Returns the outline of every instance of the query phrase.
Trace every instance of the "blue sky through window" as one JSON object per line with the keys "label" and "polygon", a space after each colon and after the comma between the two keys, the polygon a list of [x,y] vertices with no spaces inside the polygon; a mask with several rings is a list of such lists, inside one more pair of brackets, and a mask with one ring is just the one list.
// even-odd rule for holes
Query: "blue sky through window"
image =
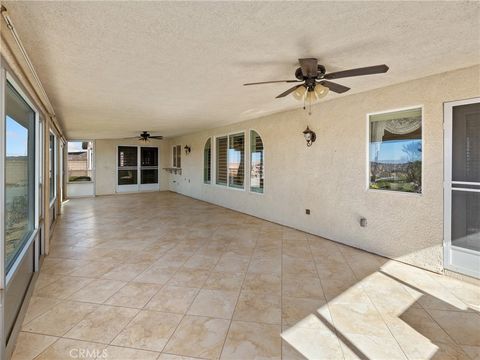
{"label": "blue sky through window", "polygon": [[229,149],[228,152],[229,163],[237,164],[240,163],[241,159],[241,152],[234,149]]}
{"label": "blue sky through window", "polygon": [[77,141],[73,142],[68,142],[68,152],[72,152],[87,151],[83,149],[82,148],[82,143],[84,143],[80,141]]}
{"label": "blue sky through window", "polygon": [[261,157],[262,153],[260,152],[252,152],[252,162],[254,163],[259,162],[261,161]]}
{"label": "blue sky through window", "polygon": [[28,150],[28,129],[23,126],[16,121],[12,118],[6,115],[6,156],[27,156]]}
{"label": "blue sky through window", "polygon": [[[374,142],[370,143],[370,161],[375,161],[389,163],[403,163],[411,161],[421,160],[422,155],[421,148],[421,140],[418,139],[414,140],[400,140],[390,141]],[[405,148],[416,150],[417,151],[406,152]],[[378,152],[378,159],[377,156],[377,150]]]}

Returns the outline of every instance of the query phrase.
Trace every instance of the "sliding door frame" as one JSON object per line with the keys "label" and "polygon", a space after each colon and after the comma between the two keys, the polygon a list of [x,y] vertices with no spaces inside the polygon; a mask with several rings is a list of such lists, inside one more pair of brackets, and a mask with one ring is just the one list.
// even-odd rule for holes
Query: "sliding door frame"
{"label": "sliding door frame", "polygon": [[[452,180],[452,163],[453,149],[452,145],[453,139],[453,108],[459,106],[480,103],[480,97],[470,99],[448,102],[444,102],[444,244],[444,268],[450,270],[479,278],[480,276],[480,267],[477,273],[473,269],[479,261],[480,254],[475,251],[453,245],[451,242],[452,220],[452,191],[460,188],[453,188],[451,183],[458,183],[462,184],[462,182],[456,182]],[[476,183],[463,182],[464,185],[471,185]],[[467,189],[466,191],[479,191],[472,189]],[[463,263],[467,266],[462,266]]]}
{"label": "sliding door frame", "polygon": [[[160,189],[160,147],[155,145],[135,145],[121,144],[116,146],[115,159],[115,188],[117,193],[127,193],[159,191]],[[137,184],[127,185],[118,185],[118,173],[119,169],[118,160],[118,153],[120,147],[133,147],[137,148],[137,163],[136,167],[137,177]],[[142,168],[141,161],[141,149],[145,147],[156,148],[158,157],[157,162],[157,183],[153,184],[141,184],[141,172]]]}
{"label": "sliding door frame", "polygon": [[[44,158],[42,146],[41,136],[40,111],[23,89],[19,82],[9,71],[2,57],[0,69],[0,85],[1,89],[0,104],[0,146],[3,154],[0,158],[0,203],[5,205],[5,186],[6,126],[5,98],[7,82],[11,84],[14,89],[35,113],[34,124],[34,144],[33,148],[34,164],[33,168],[34,172],[33,194],[34,198],[33,204],[34,208],[33,229],[27,240],[22,247],[11,267],[7,272],[5,266],[5,206],[1,206],[0,215],[0,326],[0,337],[2,341],[0,345],[0,355],[9,357],[12,353],[15,341],[25,314],[27,305],[33,289],[33,285],[39,269],[40,253],[40,218],[41,214],[40,209],[42,202],[39,197],[44,195],[38,190],[42,183],[41,178],[42,166]],[[27,275],[22,277],[23,272],[28,269]],[[14,310],[9,307],[15,303]],[[8,313],[10,320],[5,320]],[[12,315],[11,311],[16,311]]]}

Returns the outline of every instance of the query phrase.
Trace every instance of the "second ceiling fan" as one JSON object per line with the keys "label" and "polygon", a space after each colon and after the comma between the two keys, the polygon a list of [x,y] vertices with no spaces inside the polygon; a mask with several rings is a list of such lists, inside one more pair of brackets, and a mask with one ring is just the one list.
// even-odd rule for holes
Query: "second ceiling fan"
{"label": "second ceiling fan", "polygon": [[282,98],[292,93],[297,100],[301,100],[308,101],[310,104],[316,100],[325,96],[330,90],[337,93],[343,93],[351,89],[350,88],[340,84],[330,81],[336,79],[350,77],[384,73],[388,71],[389,67],[385,64],[327,73],[325,66],[318,64],[318,59],[314,58],[299,58],[300,67],[296,69],[295,74],[296,80],[282,80],[248,83],[243,86],[277,83],[299,83],[275,97]]}

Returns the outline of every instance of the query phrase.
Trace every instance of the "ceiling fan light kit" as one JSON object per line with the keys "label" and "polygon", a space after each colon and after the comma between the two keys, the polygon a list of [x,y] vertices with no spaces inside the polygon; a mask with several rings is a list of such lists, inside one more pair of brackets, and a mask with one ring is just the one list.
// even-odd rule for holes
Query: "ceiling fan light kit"
{"label": "ceiling fan light kit", "polygon": [[139,137],[135,137],[138,141],[146,143],[149,143],[151,139],[162,140],[163,138],[163,136],[153,136],[147,131],[142,131],[144,132],[140,133]]}
{"label": "ceiling fan light kit", "polygon": [[327,74],[325,66],[318,64],[318,59],[314,58],[303,58],[299,59],[300,67],[296,69],[295,74],[296,80],[283,80],[249,83],[244,84],[244,86],[265,84],[274,83],[301,83],[294,86],[277,96],[276,98],[281,98],[291,94],[297,100],[304,102],[304,110],[308,102],[309,108],[309,115],[311,115],[311,105],[318,100],[326,96],[331,91],[341,94],[351,89],[345,86],[328,80],[333,79],[384,73],[388,71],[389,67],[385,64],[366,67],[340,71]]}

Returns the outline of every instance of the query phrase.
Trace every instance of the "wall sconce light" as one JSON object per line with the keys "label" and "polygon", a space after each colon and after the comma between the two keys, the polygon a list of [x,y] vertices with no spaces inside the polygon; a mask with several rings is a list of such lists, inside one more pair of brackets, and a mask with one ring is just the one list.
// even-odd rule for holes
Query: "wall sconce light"
{"label": "wall sconce light", "polygon": [[315,143],[316,138],[316,134],[314,131],[310,130],[308,126],[307,127],[303,132],[305,139],[307,143],[308,148],[309,147],[311,146],[314,141]]}
{"label": "wall sconce light", "polygon": [[187,145],[185,145],[184,150],[186,155],[188,155],[191,151],[191,147]]}

